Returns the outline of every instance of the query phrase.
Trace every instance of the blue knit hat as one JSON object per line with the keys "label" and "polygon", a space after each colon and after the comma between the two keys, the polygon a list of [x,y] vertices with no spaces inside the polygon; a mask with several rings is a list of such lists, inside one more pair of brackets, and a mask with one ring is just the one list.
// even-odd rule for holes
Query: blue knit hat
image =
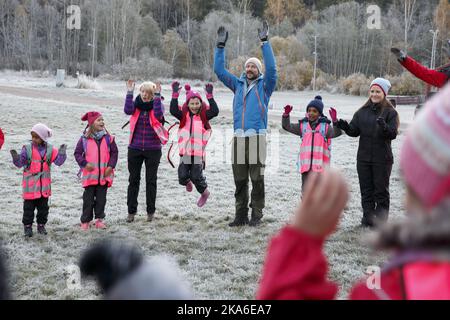
{"label": "blue knit hat", "polygon": [[321,115],[323,114],[324,104],[323,106],[322,97],[320,96],[316,96],[307,106],[306,111],[308,111],[310,107],[313,107],[318,110]]}

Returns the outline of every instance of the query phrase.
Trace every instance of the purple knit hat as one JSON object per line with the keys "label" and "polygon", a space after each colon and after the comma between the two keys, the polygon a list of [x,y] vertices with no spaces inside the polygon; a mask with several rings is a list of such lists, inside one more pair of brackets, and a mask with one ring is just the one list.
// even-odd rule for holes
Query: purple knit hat
{"label": "purple knit hat", "polygon": [[444,200],[450,197],[450,84],[447,84],[444,88],[425,104],[422,110],[415,121],[411,126],[406,137],[401,151],[400,160],[400,166],[406,182],[424,204],[429,208],[434,207]]}

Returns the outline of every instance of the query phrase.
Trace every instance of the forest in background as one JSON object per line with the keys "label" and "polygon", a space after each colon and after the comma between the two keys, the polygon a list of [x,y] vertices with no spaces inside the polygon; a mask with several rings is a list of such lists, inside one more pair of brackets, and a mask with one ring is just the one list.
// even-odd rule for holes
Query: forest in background
{"label": "forest in background", "polygon": [[[343,92],[357,94],[367,89],[366,84],[373,76],[391,76],[397,93],[414,93],[421,90],[421,83],[404,72],[388,49],[394,46],[405,50],[418,61],[429,67],[431,62],[433,35],[430,30],[439,30],[436,40],[436,67],[446,62],[445,43],[450,36],[450,4],[448,0],[375,0],[370,3],[362,1],[302,0],[108,0],[0,0],[0,69],[55,71],[62,68],[71,76],[78,72],[96,76],[108,76],[124,79],[187,78],[205,80],[216,80],[212,68],[217,29],[222,24],[230,32],[226,48],[228,68],[238,76],[242,71],[244,61],[251,56],[261,57],[257,32],[264,19],[270,24],[270,39],[276,55],[279,74],[278,89],[301,90],[312,86],[315,55],[315,35],[317,42],[317,68],[316,89],[328,89],[333,84],[338,84]],[[381,29],[369,29],[367,7],[376,3],[381,9]],[[72,14],[67,8],[76,4],[81,10],[80,29],[67,29],[67,22]]]}

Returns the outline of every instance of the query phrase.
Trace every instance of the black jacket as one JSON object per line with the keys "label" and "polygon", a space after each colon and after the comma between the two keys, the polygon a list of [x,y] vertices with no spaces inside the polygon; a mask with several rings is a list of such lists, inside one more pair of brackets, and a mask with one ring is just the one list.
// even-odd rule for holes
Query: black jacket
{"label": "black jacket", "polygon": [[[357,161],[392,164],[393,162],[393,157],[391,145],[391,141],[396,138],[398,131],[398,113],[394,108],[385,107],[382,113],[380,104],[371,104],[361,108],[354,114],[353,118],[349,124],[349,128],[345,130],[346,134],[352,137],[356,137],[360,136],[358,152],[357,157]],[[381,116],[384,118],[387,125],[386,129],[384,131],[377,122],[377,118]]]}

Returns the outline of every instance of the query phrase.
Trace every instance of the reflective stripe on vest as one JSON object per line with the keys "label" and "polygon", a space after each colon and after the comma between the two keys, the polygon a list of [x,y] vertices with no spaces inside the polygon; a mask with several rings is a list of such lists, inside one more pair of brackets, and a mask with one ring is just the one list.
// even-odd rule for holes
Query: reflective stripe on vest
{"label": "reflective stripe on vest", "polygon": [[24,169],[23,173],[22,186],[23,198],[26,200],[31,200],[38,199],[42,197],[47,198],[51,196],[51,175],[49,163],[52,163],[56,158],[58,153],[56,149],[52,148],[52,153],[50,161],[47,161],[47,150],[42,158],[37,147],[33,145],[31,148],[31,158],[30,165]]}
{"label": "reflective stripe on vest", "polygon": [[[161,122],[156,118],[154,114],[154,110],[149,111],[149,120],[152,127],[155,132],[163,145],[164,145],[168,142],[169,138],[169,133],[165,128]],[[136,108],[135,112],[133,114],[130,119],[130,131],[129,144],[131,144],[135,129],[137,121],[138,121],[141,111],[141,110]]]}
{"label": "reflective stripe on vest", "polygon": [[[206,130],[202,121],[200,115],[195,115],[191,118],[188,113],[186,117],[186,122],[183,128],[178,129],[178,140],[179,152],[180,156],[196,156],[204,158],[205,156],[205,149],[209,139],[211,135],[211,130]],[[191,124],[191,119],[193,120],[192,127],[192,133],[190,132]]]}
{"label": "reflective stripe on vest", "polygon": [[309,171],[318,172],[322,172],[325,166],[329,166],[331,155],[330,151],[331,147],[331,139],[326,139],[326,133],[329,129],[329,125],[325,123],[319,123],[314,131],[307,120],[300,123],[300,129],[302,132],[302,141],[299,154],[298,165],[300,173],[304,173]]}
{"label": "reflective stripe on vest", "polygon": [[[91,138],[87,139],[85,158],[86,158],[86,161],[94,166],[94,170],[90,171],[87,170],[86,167],[82,169],[81,182],[82,180],[82,186],[85,187],[96,185],[106,185],[110,188],[112,186],[114,174],[114,169],[110,176],[105,178],[104,175],[110,159],[110,155],[106,139],[107,138],[103,137],[100,144],[100,148],[95,140]],[[114,139],[111,135],[111,144]]]}

